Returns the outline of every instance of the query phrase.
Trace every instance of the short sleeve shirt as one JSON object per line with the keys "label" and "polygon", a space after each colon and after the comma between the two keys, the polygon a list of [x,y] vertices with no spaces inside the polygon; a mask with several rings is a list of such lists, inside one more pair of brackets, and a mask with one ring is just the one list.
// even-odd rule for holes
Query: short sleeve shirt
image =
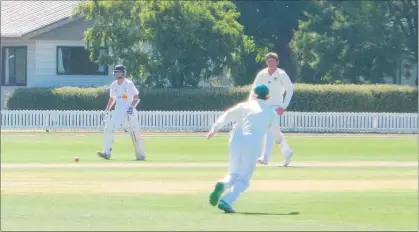
{"label": "short sleeve shirt", "polygon": [[111,85],[110,90],[110,97],[115,98],[116,102],[115,109],[115,111],[119,112],[126,111],[131,105],[135,95],[138,95],[139,91],[131,80],[125,79],[123,83],[119,86],[118,81],[114,81]]}

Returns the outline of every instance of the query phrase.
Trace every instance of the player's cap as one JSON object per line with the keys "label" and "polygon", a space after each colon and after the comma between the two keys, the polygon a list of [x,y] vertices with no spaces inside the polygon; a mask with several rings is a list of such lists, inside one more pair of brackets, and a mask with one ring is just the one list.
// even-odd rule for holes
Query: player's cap
{"label": "player's cap", "polygon": [[269,94],[269,89],[266,85],[262,84],[261,84],[259,85],[258,85],[253,89],[254,93],[257,97],[259,99],[267,100],[266,99],[268,98]]}
{"label": "player's cap", "polygon": [[125,72],[125,67],[122,65],[116,65],[113,71],[114,72],[119,72],[117,71],[121,72]]}

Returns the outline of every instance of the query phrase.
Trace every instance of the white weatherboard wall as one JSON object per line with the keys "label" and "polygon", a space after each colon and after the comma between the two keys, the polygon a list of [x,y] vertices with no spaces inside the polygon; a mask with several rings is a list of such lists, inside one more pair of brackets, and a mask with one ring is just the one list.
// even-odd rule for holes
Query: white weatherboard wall
{"label": "white weatherboard wall", "polygon": [[82,40],[78,41],[50,40],[36,40],[36,52],[35,56],[36,70],[36,78],[32,79],[29,87],[48,87],[71,86],[101,86],[110,84],[113,80],[113,76],[111,74],[112,67],[109,67],[109,71],[108,75],[56,75],[57,55],[57,46],[84,46],[84,42]]}
{"label": "white weatherboard wall", "polygon": [[[304,132],[319,133],[323,132],[336,133],[342,133],[346,132],[355,133],[418,133],[418,113],[339,113],[329,112],[321,113],[299,112],[287,112],[281,119],[280,124],[284,132]],[[1,128],[4,130],[66,130],[75,131],[79,130],[96,131],[103,129],[103,118],[102,111],[15,111],[1,110]],[[143,131],[209,131],[213,122],[224,112],[205,111],[139,111],[138,118]],[[231,129],[231,124],[223,129],[226,130]]]}

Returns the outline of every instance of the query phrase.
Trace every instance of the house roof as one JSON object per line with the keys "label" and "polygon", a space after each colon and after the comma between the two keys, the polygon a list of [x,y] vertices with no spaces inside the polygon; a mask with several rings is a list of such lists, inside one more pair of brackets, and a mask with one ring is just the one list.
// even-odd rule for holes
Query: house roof
{"label": "house roof", "polygon": [[1,37],[21,37],[25,35],[58,22],[62,22],[64,20],[68,20],[72,13],[72,9],[81,1],[1,1]]}

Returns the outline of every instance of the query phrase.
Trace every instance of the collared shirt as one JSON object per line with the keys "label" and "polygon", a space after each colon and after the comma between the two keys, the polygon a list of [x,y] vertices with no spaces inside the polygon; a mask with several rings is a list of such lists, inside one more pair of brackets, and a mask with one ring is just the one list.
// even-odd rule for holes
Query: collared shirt
{"label": "collared shirt", "polygon": [[138,95],[139,93],[138,89],[137,89],[132,81],[125,78],[125,79],[121,85],[118,84],[118,80],[117,80],[113,82],[112,83],[110,87],[110,97],[115,98],[116,102],[115,109],[115,111],[119,112],[126,111],[131,105],[133,101],[135,95]]}
{"label": "collared shirt", "polygon": [[[254,81],[250,96],[249,97],[249,101],[253,95],[253,89],[258,85],[262,84],[266,85],[269,89],[269,94],[270,98],[267,101],[268,104],[275,106],[279,106],[285,109],[289,104],[291,100],[293,93],[293,85],[289,77],[283,69],[277,68],[274,73],[270,75],[267,67],[258,73]],[[285,91],[287,93],[284,100],[284,95]]]}

